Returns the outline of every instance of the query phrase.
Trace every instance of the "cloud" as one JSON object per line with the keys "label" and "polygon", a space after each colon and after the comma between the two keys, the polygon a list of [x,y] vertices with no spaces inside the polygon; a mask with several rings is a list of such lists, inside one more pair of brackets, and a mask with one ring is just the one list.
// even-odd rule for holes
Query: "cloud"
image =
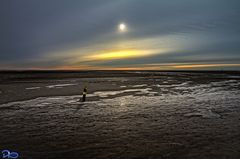
{"label": "cloud", "polygon": [[[224,63],[235,62],[240,58],[239,53],[240,37],[239,39],[240,29],[239,11],[240,3],[238,0],[203,0],[199,1],[185,0],[163,0],[159,1],[153,0],[92,0],[86,1],[68,0],[59,0],[39,1],[24,0],[20,1],[0,1],[0,17],[2,20],[2,25],[0,41],[0,56],[1,68],[16,68],[20,66],[27,68],[70,67],[87,66],[88,68],[103,67],[120,67],[124,68],[132,65],[158,63],[184,63],[203,62],[216,63],[220,61]],[[125,22],[128,27],[128,31],[122,35],[117,32],[117,27],[120,22]]]}

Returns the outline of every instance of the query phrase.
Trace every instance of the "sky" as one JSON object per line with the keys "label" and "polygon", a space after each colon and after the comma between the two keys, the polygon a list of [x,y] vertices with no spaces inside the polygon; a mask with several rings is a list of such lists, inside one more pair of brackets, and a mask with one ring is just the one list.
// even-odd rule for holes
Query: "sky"
{"label": "sky", "polygon": [[[120,0],[0,0],[0,16],[1,20],[0,35],[0,70],[29,69],[88,70],[191,70],[240,70],[240,0]],[[122,31],[118,26],[123,25]]]}

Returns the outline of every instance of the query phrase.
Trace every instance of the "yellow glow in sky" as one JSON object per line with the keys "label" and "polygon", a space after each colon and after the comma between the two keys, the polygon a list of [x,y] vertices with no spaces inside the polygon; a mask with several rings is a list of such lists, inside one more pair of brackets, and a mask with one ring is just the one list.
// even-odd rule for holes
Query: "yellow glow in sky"
{"label": "yellow glow in sky", "polygon": [[151,51],[147,50],[123,50],[119,51],[115,51],[103,53],[96,54],[94,55],[90,55],[85,57],[86,60],[106,60],[123,59],[139,57],[147,56],[155,53],[156,52],[149,50]]}
{"label": "yellow glow in sky", "polygon": [[240,64],[190,64],[188,65],[180,65],[174,66],[174,68],[183,69],[199,68],[210,67],[227,67],[234,66],[232,67],[236,66],[240,66]]}

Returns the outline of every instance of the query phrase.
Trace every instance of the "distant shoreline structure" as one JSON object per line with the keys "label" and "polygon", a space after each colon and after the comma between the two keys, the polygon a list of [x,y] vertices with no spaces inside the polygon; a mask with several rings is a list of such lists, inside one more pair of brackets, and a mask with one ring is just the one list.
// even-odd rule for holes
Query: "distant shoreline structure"
{"label": "distant shoreline structure", "polygon": [[194,76],[204,74],[214,75],[216,77],[214,78],[219,78],[224,79],[222,78],[235,79],[240,79],[240,71],[231,71],[221,70],[217,71],[207,70],[122,70],[124,71],[118,70],[3,70],[5,71],[0,71],[0,82],[4,83],[5,82],[15,81],[22,80],[37,80],[60,79],[64,79],[91,78],[104,78],[135,77],[146,77],[150,78],[175,76],[179,76],[180,78],[186,76]]}
{"label": "distant shoreline structure", "polygon": [[0,73],[19,73],[38,73],[57,73],[67,73],[84,72],[181,72],[198,73],[222,73],[226,72],[231,73],[240,73],[240,70],[61,70],[49,69],[51,70],[45,69],[40,70],[30,69],[26,69],[24,70],[0,70]]}

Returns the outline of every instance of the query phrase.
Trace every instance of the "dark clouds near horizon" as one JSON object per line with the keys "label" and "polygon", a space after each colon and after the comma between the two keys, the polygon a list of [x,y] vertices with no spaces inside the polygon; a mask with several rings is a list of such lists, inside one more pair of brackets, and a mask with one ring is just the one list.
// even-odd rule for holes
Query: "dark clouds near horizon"
{"label": "dark clouds near horizon", "polygon": [[[199,1],[187,0],[80,0],[0,0],[1,33],[0,40],[0,69],[29,68],[48,68],[61,66],[82,64],[103,67],[122,67],[141,64],[140,65],[158,63],[164,64],[173,63],[187,63],[196,64],[203,63],[212,64],[216,63],[231,64],[240,64],[240,1],[236,0],[203,0]],[[141,57],[119,59],[100,61],[80,61],[68,62],[77,57],[85,56],[93,50],[84,52],[84,48],[94,47],[95,51],[102,49],[102,46],[108,45],[105,49],[115,48],[117,43],[125,42],[143,41],[146,39],[153,39],[155,45],[147,43],[145,49],[155,49],[159,50],[167,45],[170,50],[163,54],[162,53]],[[124,36],[116,34],[116,26],[121,22],[125,22],[129,26],[129,30]],[[135,44],[129,47],[138,50],[145,43],[139,42],[139,44]],[[70,50],[79,50],[79,53],[72,54]],[[238,66],[233,69],[239,69]]]}

